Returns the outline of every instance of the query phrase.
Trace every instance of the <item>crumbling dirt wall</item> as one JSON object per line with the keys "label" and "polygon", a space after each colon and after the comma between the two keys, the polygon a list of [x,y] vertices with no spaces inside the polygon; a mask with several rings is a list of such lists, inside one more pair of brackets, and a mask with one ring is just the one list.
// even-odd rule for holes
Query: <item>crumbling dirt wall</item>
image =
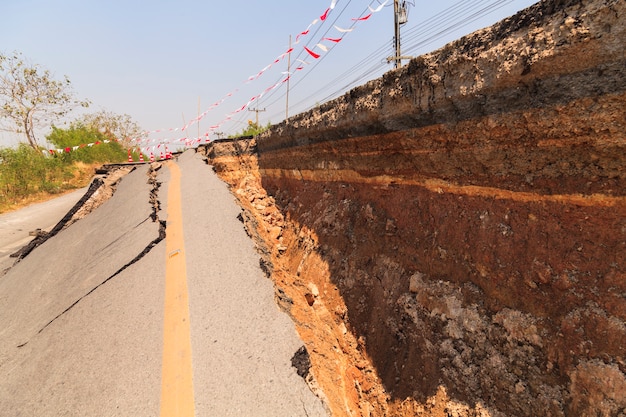
{"label": "crumbling dirt wall", "polygon": [[485,30],[472,34],[317,108],[294,117],[251,142],[215,144],[208,148],[209,159],[240,199],[276,285],[279,302],[296,320],[311,357],[313,373],[335,415],[586,416],[626,416],[626,52],[626,3],[622,0],[549,0],[537,4]]}

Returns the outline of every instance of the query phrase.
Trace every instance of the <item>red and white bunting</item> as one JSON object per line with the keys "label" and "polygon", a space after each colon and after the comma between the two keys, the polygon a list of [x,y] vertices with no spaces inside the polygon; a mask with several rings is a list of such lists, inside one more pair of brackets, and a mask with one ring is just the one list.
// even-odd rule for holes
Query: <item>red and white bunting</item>
{"label": "red and white bunting", "polygon": [[[302,64],[290,72],[282,72],[285,77],[274,85],[268,87],[259,94],[249,99],[247,103],[227,114],[223,120],[211,126],[202,138],[190,139],[186,137],[178,139],[135,139],[136,143],[141,143],[149,149],[155,149],[150,144],[158,142],[164,143],[179,142],[184,142],[186,147],[190,147],[203,141],[209,142],[209,132],[214,132],[231,119],[237,114],[243,111],[260,98],[288,81],[296,72],[304,69],[309,63],[300,59],[296,60]],[[387,0],[374,8],[368,5],[369,13],[361,17],[351,18],[352,26],[345,28],[336,25],[332,27],[341,35],[333,37],[324,37],[312,47],[302,46],[302,50],[315,60],[320,59],[323,53],[327,53],[331,47],[321,42],[326,41],[335,44],[340,43],[345,35],[353,31],[357,23],[369,20],[374,13],[378,13],[388,4],[389,0]],[[180,131],[184,132],[193,125],[200,122],[211,111],[220,106],[229,98],[240,90],[236,89],[227,94],[221,99],[211,105],[208,109],[191,120],[181,128],[162,129],[143,132],[142,137],[155,133],[173,132]],[[326,22],[339,1],[332,0],[330,4],[319,17],[313,20],[306,29],[298,34],[295,39],[295,44],[299,43],[302,38],[309,35],[312,27],[321,22]],[[273,66],[294,52],[294,47],[289,47],[286,51],[278,56],[269,64],[264,67],[255,74],[247,78],[244,83],[249,83],[257,80]],[[315,48],[319,49],[320,53],[313,50]]]}

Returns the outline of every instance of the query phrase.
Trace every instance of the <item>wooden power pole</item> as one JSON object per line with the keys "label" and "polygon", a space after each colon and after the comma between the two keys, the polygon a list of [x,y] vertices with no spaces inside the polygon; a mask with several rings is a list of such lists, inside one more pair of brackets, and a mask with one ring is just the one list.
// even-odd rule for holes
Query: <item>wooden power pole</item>
{"label": "wooden power pole", "polygon": [[[285,121],[289,120],[288,119],[289,107],[289,89],[290,85],[291,67],[291,52],[289,52],[288,57],[287,81],[286,102],[286,112]],[[292,42],[292,38],[290,34],[289,39],[289,51],[291,51]]]}
{"label": "wooden power pole", "polygon": [[400,27],[407,22],[407,16],[406,7],[403,1],[401,6],[400,0],[394,0],[394,56],[386,59],[389,62],[394,61],[396,69],[402,67],[402,59],[412,59],[408,56],[402,56],[401,51],[401,42]]}
{"label": "wooden power pole", "polygon": [[249,109],[247,110],[252,111],[256,113],[256,121],[255,121],[257,129],[259,128],[259,112],[265,112],[266,110],[265,108],[261,109],[258,108],[258,107],[255,109]]}

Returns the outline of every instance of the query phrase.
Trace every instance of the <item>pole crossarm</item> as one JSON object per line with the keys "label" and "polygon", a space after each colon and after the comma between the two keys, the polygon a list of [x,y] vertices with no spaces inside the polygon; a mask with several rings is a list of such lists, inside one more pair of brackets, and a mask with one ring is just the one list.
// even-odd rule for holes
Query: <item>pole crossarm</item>
{"label": "pole crossarm", "polygon": [[266,110],[265,108],[261,109],[257,108],[255,109],[248,109],[249,111],[257,113],[256,114],[256,120],[255,122],[258,129],[259,123],[259,112],[265,112]]}

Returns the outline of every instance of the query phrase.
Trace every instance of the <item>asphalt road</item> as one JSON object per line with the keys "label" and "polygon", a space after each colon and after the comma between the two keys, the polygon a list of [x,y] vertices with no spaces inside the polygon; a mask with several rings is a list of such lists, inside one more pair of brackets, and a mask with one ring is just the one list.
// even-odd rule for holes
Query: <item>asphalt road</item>
{"label": "asphalt road", "polygon": [[87,189],[80,189],[46,202],[34,204],[20,210],[8,213],[0,214],[0,274],[14,263],[15,259],[9,256],[18,250],[32,239],[29,233],[38,229],[48,232],[53,228],[84,194]]}
{"label": "asphalt road", "polygon": [[[241,212],[227,188],[193,150],[158,171],[159,188],[148,182],[149,166],[141,166],[123,178],[113,197],[89,215],[45,242],[0,278],[0,416],[328,416],[327,410],[291,365],[291,358],[302,344],[289,317],[275,305],[273,285],[260,269],[258,256],[237,215]],[[156,196],[160,204],[156,211],[151,196]],[[166,225],[166,235],[163,239],[161,221]]]}

